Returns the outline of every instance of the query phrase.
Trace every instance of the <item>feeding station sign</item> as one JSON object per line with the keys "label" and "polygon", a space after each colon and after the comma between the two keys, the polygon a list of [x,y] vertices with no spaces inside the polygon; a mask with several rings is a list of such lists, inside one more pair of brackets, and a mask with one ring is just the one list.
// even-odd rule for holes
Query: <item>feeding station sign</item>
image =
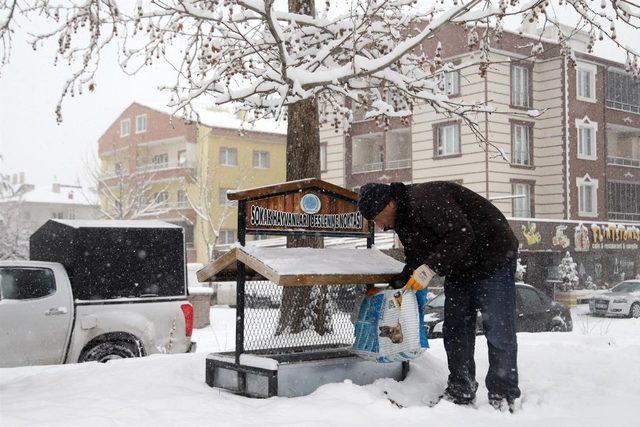
{"label": "feeding station sign", "polygon": [[241,225],[245,232],[251,234],[260,234],[266,232],[272,234],[321,233],[328,236],[339,236],[344,234],[365,236],[371,233],[369,224],[357,209],[357,200],[353,192],[317,179],[289,182],[261,188],[228,192],[228,199],[239,201],[239,215],[244,218]]}
{"label": "feeding station sign", "polygon": [[[197,273],[199,281],[236,281],[236,343],[234,352],[211,353],[206,360],[206,382],[211,386],[254,397],[286,396],[290,397],[308,394],[324,384],[348,379],[357,384],[368,384],[380,378],[404,379],[409,367],[408,362],[380,364],[359,358],[350,352],[354,337],[354,326],[350,319],[359,299],[365,292],[365,285],[387,282],[403,270],[404,264],[372,247],[374,241],[373,224],[363,218],[357,208],[357,193],[314,178],[251,189],[228,192],[228,199],[238,201],[238,245],[206,265]],[[246,236],[250,234],[290,236],[341,237],[366,239],[366,248],[294,248],[274,247],[263,241],[246,243]]]}

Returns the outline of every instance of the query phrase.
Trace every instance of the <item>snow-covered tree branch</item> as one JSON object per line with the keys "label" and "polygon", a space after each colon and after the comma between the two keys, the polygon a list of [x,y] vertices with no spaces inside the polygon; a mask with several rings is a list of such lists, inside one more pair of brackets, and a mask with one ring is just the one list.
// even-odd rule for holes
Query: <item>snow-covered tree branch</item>
{"label": "snow-covered tree branch", "polygon": [[155,174],[151,171],[128,171],[125,167],[110,173],[99,168],[88,166],[88,176],[97,192],[100,200],[100,212],[107,219],[142,219],[146,217],[159,215],[170,211],[166,198],[159,197],[168,187],[162,187],[154,193],[154,182]]}
{"label": "snow-covered tree branch", "polygon": [[[185,192],[189,206],[195,213],[200,222],[200,236],[206,247],[208,260],[213,260],[215,257],[215,252],[219,242],[220,234],[225,222],[235,211],[231,203],[223,204],[217,212],[213,207],[220,204],[219,195],[213,192],[214,189],[212,176],[201,176],[197,174],[183,179],[182,186]],[[183,216],[184,221],[192,223],[190,218]]]}
{"label": "snow-covered tree branch", "polygon": [[[176,70],[176,83],[164,89],[174,92],[170,106],[192,118],[198,118],[192,102],[203,97],[217,104],[230,104],[250,112],[246,117],[249,122],[264,117],[284,117],[288,106],[307,99],[315,99],[321,107],[321,123],[347,130],[353,118],[353,109],[360,109],[368,118],[378,118],[383,127],[390,117],[409,118],[416,104],[426,103],[442,114],[459,116],[470,125],[480,140],[484,137],[476,128],[474,115],[479,112],[501,113],[488,104],[447,98],[443,82],[444,73],[453,65],[444,63],[442,49],[427,42],[446,25],[455,23],[466,27],[469,46],[481,52],[474,64],[482,75],[491,62],[489,49],[500,37],[504,18],[510,16],[560,29],[559,14],[549,0],[452,0],[447,2],[403,0],[368,0],[345,2],[326,1],[317,11],[289,11],[285,2],[272,0],[154,0],[131,3],[111,0],[59,1],[51,0],[1,0],[0,33],[3,61],[7,59],[14,30],[29,30],[29,18],[45,17],[52,27],[40,33],[31,31],[34,49],[51,39],[57,41],[57,60],[71,64],[73,71],[63,88],[57,111],[59,121],[63,98],[95,89],[96,72],[103,49],[117,43],[122,69],[130,74],[161,61],[169,61]],[[618,39],[617,30],[619,26],[640,27],[640,7],[630,0],[558,0],[580,18],[576,28],[588,31],[591,36],[590,49],[599,40],[609,39],[627,53],[627,70],[640,76],[637,47]],[[564,33],[560,39],[564,54],[571,55]],[[533,44],[532,55],[540,52],[541,44]]]}

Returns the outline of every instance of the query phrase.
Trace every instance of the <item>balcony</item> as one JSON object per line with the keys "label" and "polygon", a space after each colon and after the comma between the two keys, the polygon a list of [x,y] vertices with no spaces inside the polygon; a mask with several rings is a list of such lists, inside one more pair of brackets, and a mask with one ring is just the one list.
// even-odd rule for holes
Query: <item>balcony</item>
{"label": "balcony", "polygon": [[633,127],[614,124],[607,124],[606,132],[608,156],[607,159],[607,164],[611,165],[640,168],[640,129]]}
{"label": "balcony", "polygon": [[400,160],[392,160],[385,162],[381,162],[361,164],[352,166],[352,174],[361,173],[375,172],[385,170],[395,170],[411,168],[411,159],[402,159]]}
{"label": "balcony", "polygon": [[401,159],[399,160],[393,160],[387,161],[385,166],[385,170],[393,170],[410,168],[411,166],[411,159]]}
{"label": "balcony", "polygon": [[622,72],[612,71],[608,71],[606,81],[606,98],[605,103],[608,108],[635,113],[640,113],[640,84],[629,74]]}
{"label": "balcony", "polygon": [[611,220],[627,222],[640,222],[640,213],[613,212],[608,212],[608,219]]}
{"label": "balcony", "polygon": [[607,163],[610,165],[614,165],[625,166],[629,167],[640,168],[640,159],[621,157],[608,156],[607,159]]}
{"label": "balcony", "polygon": [[100,179],[103,180],[107,180],[117,178],[119,177],[124,178],[128,176],[129,174],[128,170],[122,170],[116,171],[114,170],[105,172],[100,174]]}
{"label": "balcony", "polygon": [[174,169],[196,169],[196,163],[187,161],[188,162],[163,163],[150,163],[138,165],[135,172],[141,173],[159,171]]}
{"label": "balcony", "polygon": [[353,165],[352,169],[352,173],[361,173],[374,172],[383,170],[383,165],[385,165],[381,162],[376,162],[378,163],[371,163],[365,164]]}

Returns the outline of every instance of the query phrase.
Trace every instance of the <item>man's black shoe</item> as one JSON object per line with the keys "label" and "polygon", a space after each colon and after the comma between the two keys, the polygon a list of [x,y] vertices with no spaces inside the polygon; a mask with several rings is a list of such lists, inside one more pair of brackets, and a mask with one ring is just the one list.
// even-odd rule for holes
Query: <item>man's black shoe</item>
{"label": "man's black shoe", "polygon": [[498,394],[489,394],[489,402],[492,407],[497,410],[504,412],[507,410],[511,413],[514,413],[515,409],[515,398],[505,397]]}
{"label": "man's black shoe", "polygon": [[472,405],[475,400],[475,396],[471,394],[464,393],[459,395],[450,393],[448,389],[444,391],[444,392],[440,398],[441,400],[445,400],[453,403],[457,405]]}

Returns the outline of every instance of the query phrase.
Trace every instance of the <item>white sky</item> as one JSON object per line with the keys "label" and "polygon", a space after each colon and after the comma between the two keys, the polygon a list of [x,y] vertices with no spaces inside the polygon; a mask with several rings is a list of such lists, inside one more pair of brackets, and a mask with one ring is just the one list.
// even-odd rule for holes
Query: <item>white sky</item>
{"label": "white sky", "polygon": [[[132,77],[125,75],[117,65],[115,49],[106,52],[96,78],[97,86],[95,92],[74,98],[67,98],[63,106],[63,124],[56,125],[54,110],[64,81],[69,74],[65,66],[53,67],[54,46],[41,48],[34,52],[26,42],[26,37],[18,35],[14,40],[11,63],[0,71],[0,168],[3,173],[25,172],[27,183],[48,184],[55,180],[64,183],[75,183],[78,179],[86,183],[87,161],[97,157],[97,141],[100,136],[125,107],[135,100],[152,105],[166,105],[170,95],[157,90],[158,86],[172,82],[174,75],[168,67],[157,66]],[[608,46],[600,44],[596,53],[617,60],[624,60],[624,55]],[[637,39],[637,34],[619,32],[620,39],[630,42]]]}

